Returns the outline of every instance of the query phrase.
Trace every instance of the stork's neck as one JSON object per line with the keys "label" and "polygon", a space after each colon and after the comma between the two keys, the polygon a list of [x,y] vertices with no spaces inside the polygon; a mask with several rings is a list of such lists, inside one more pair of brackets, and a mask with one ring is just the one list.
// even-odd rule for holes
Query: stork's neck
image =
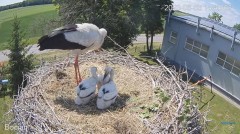
{"label": "stork's neck", "polygon": [[97,80],[98,78],[98,77],[96,73],[97,72],[92,71],[91,73],[92,77],[96,78]]}
{"label": "stork's neck", "polygon": [[114,73],[113,68],[110,73],[110,76],[109,81],[113,81]]}
{"label": "stork's neck", "polygon": [[99,49],[101,47],[103,43],[106,36],[107,36],[107,32],[104,28],[100,28],[102,29],[99,29],[99,31],[101,35],[99,42],[99,46],[100,44]]}

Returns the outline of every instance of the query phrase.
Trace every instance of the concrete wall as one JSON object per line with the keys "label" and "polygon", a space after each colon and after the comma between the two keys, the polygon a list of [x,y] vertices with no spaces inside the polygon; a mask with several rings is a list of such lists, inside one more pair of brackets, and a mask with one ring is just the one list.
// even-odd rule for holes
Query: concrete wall
{"label": "concrete wall", "polygon": [[[211,75],[214,83],[219,86],[225,91],[229,93],[234,96],[240,100],[240,77],[233,74],[229,71],[220,66],[216,62],[217,56],[219,51],[221,51],[228,55],[229,55],[240,61],[240,44],[235,43],[234,50],[231,50],[231,40],[225,38],[215,33],[213,35],[213,40],[210,39],[210,31],[200,27],[198,34],[197,35],[196,28],[197,23],[194,25],[184,22],[171,18],[169,23],[166,24],[165,29],[163,44],[161,51],[167,58],[174,61],[183,66],[187,66],[188,69],[196,73],[201,76],[207,76]],[[207,59],[200,56],[184,48],[186,39],[187,37],[191,38],[204,44],[210,46]],[[177,40],[177,44],[175,45],[169,42],[171,31],[177,32],[178,34]]]}

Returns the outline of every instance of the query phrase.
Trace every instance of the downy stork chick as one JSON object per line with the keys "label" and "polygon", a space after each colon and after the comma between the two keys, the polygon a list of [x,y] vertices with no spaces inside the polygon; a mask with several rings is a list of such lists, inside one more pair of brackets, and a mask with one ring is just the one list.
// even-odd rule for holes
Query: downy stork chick
{"label": "downy stork chick", "polygon": [[110,107],[110,105],[114,103],[117,97],[118,93],[116,85],[114,81],[113,82],[114,70],[110,67],[106,67],[105,70],[104,78],[108,77],[108,75],[110,76],[109,80],[106,84],[102,85],[103,86],[99,89],[97,101],[97,108],[100,109],[105,109],[109,107]]}
{"label": "downy stork chick", "polygon": [[98,83],[97,70],[97,68],[95,67],[91,67],[90,69],[91,73],[91,77],[88,78],[82,81],[76,89],[77,96],[75,100],[75,103],[78,105],[84,105],[88,103],[95,95],[96,88],[96,84]]}

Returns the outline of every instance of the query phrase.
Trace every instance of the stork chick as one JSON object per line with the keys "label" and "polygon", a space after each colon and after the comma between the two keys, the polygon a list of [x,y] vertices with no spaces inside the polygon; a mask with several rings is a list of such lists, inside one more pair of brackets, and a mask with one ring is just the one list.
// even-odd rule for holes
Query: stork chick
{"label": "stork chick", "polygon": [[75,100],[75,103],[78,105],[84,105],[88,103],[89,103],[89,102],[95,95],[96,88],[96,84],[98,83],[97,70],[97,68],[95,67],[91,67],[90,69],[91,73],[91,77],[88,78],[82,81],[76,89],[77,96]]}
{"label": "stork chick", "polygon": [[100,109],[105,109],[109,107],[110,107],[110,105],[114,103],[117,97],[118,93],[116,85],[114,81],[113,82],[114,70],[110,67],[106,67],[105,70],[104,78],[102,79],[104,79],[109,76],[109,80],[106,84],[102,85],[100,89],[99,89],[97,101],[97,108]]}

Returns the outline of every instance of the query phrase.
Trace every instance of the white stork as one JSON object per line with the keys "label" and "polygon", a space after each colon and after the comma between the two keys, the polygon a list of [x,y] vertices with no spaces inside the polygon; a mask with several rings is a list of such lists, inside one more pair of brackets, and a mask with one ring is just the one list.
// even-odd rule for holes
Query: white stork
{"label": "white stork", "polygon": [[91,77],[88,78],[84,80],[78,85],[76,89],[77,97],[75,100],[75,103],[78,105],[84,105],[88,103],[95,95],[96,87],[97,82],[98,84],[98,77],[96,73],[97,72],[97,68],[95,67],[91,67],[90,69],[91,73]]}
{"label": "white stork", "polygon": [[73,53],[76,54],[74,66],[75,67],[75,71],[77,84],[82,81],[81,75],[79,69],[78,59],[78,55],[82,53],[86,53],[95,50],[99,49],[102,45],[107,34],[107,31],[103,28],[99,29],[96,25],[87,23],[84,23],[80,24],[76,24],[68,25],[58,28],[54,30],[48,35],[41,37],[38,41],[39,46],[40,46],[39,50],[41,51],[47,49],[53,49],[70,50],[74,50]]}
{"label": "white stork", "polygon": [[109,82],[108,82],[105,84],[99,89],[97,101],[97,108],[100,109],[105,109],[109,107],[110,105],[114,103],[117,97],[118,93],[116,86],[116,85],[113,80],[114,72],[112,68],[110,67],[106,67],[105,70],[104,78],[103,78],[104,80],[106,76],[107,78],[109,74],[110,75]]}

